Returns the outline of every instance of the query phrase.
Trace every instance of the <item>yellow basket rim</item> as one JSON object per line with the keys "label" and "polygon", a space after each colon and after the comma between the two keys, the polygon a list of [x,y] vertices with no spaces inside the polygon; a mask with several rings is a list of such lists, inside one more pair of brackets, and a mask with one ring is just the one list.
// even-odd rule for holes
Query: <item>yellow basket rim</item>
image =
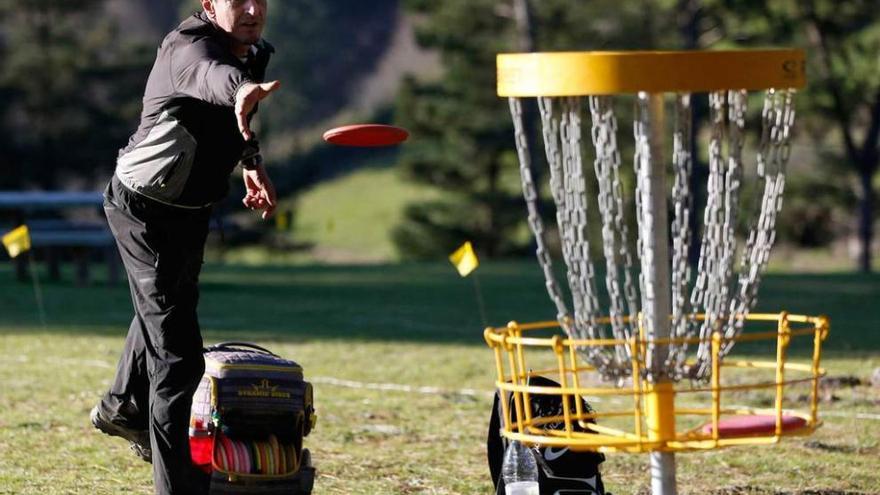
{"label": "yellow basket rim", "polygon": [[806,85],[805,63],[806,55],[803,49],[762,49],[758,50],[632,51],[537,52],[533,53],[503,53],[497,55],[497,94],[503,97],[572,96],[623,94],[628,93],[702,92],[728,90],[798,89]]}
{"label": "yellow basket rim", "polygon": [[[519,336],[524,332],[562,328],[561,324],[553,319],[545,321],[524,323],[512,321],[505,327],[488,327],[484,329],[484,338],[489,346],[498,345],[524,345],[536,347],[573,346],[593,346],[602,347],[630,344],[628,340],[615,338],[593,339],[583,339],[557,336],[549,337],[531,337]],[[753,313],[737,316],[737,318],[749,322],[779,322],[784,319],[789,323],[813,325],[809,327],[788,329],[788,335],[794,338],[814,335],[817,329],[828,328],[828,317],[823,315],[815,316],[790,314],[786,312],[780,313]],[[779,330],[768,330],[761,332],[745,332],[733,337],[719,336],[720,342],[766,341],[777,340]],[[696,337],[654,338],[638,338],[639,345],[656,344],[694,344],[704,341],[712,341],[712,336],[704,338]],[[704,313],[685,315],[685,318],[701,321],[707,317]],[[613,319],[609,316],[597,317],[598,324],[610,324]],[[630,323],[632,319],[628,316],[621,316],[621,322]]]}

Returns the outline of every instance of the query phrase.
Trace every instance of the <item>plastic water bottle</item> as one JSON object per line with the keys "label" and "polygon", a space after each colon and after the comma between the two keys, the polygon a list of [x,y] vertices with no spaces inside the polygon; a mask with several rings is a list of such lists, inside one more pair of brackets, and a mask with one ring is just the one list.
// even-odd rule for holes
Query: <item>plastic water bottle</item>
{"label": "plastic water bottle", "polygon": [[538,474],[538,466],[531,450],[518,441],[511,441],[505,451],[502,469],[502,476],[505,483],[505,495],[539,495]]}

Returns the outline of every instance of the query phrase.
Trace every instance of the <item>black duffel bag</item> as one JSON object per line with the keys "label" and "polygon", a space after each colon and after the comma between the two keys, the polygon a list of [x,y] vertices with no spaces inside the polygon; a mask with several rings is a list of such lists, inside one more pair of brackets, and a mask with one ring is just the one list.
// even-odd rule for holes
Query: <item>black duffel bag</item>
{"label": "black duffel bag", "polygon": [[[577,452],[564,448],[542,447],[534,450],[539,472],[540,495],[553,495],[561,492],[567,495],[612,495],[605,492],[600,473],[599,466],[605,459],[603,454],[595,452]],[[487,443],[488,462],[492,479],[496,489],[495,493],[501,495],[505,493],[504,482],[501,476],[504,453],[508,443],[507,439],[501,436],[502,422],[501,391],[496,392],[490,422]],[[533,417],[563,416],[563,406],[561,397],[557,395],[530,394],[531,413]],[[529,382],[530,386],[560,387],[559,383],[543,377],[532,377]],[[508,421],[515,422],[515,411],[512,394],[505,392],[511,417]],[[584,400],[583,407],[586,412],[593,412],[592,407]],[[551,425],[546,428],[562,430],[564,425]],[[586,431],[575,423],[574,427],[576,431]],[[576,412],[573,404],[571,414]]]}

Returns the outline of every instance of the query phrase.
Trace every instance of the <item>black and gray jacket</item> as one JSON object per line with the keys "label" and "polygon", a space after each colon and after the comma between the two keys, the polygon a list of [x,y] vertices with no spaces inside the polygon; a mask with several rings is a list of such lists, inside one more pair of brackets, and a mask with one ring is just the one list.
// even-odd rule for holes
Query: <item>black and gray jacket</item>
{"label": "black and gray jacket", "polygon": [[273,48],[261,39],[244,62],[231,53],[227,35],[208,20],[204,13],[197,13],[184,21],[163,40],[145,88],[140,126],[117,158],[116,175],[126,187],[159,202],[182,207],[203,207],[221,200],[228,192],[230,174],[238,162],[260,152],[255,142],[246,143],[239,131],[234,112],[235,96],[238,89],[247,82],[263,82],[266,68]]}

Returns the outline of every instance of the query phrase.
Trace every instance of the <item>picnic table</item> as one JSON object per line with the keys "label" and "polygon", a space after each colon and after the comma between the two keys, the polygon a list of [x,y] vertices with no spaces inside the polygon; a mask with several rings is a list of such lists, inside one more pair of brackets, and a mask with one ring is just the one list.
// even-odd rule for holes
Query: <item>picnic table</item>
{"label": "picnic table", "polygon": [[[86,285],[89,280],[89,264],[93,256],[97,255],[103,258],[107,265],[109,284],[117,284],[119,277],[119,258],[114,240],[103,218],[103,194],[98,191],[75,192],[69,191],[0,191],[0,230],[6,231],[18,225],[26,224],[30,232],[32,248],[36,258],[44,260],[48,267],[50,280],[60,280],[60,262],[70,257],[76,265],[75,280],[78,285]],[[20,256],[15,259],[17,278],[23,282],[27,279],[26,257]],[[83,219],[70,218],[64,214],[76,209],[91,210],[91,218]]]}

